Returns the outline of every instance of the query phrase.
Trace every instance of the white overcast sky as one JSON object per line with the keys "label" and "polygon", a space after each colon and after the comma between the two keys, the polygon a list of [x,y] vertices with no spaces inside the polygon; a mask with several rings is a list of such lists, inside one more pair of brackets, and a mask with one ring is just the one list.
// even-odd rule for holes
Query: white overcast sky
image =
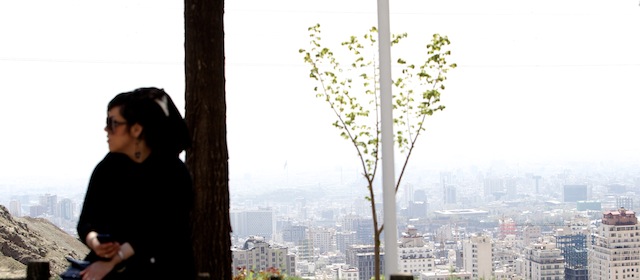
{"label": "white overcast sky", "polygon": [[[445,167],[492,160],[529,161],[561,160],[626,161],[640,159],[640,108],[640,7],[637,0],[534,0],[391,0],[391,33],[409,32],[409,41],[420,51],[434,32],[449,36],[453,54],[450,60],[460,66],[450,73],[442,100],[447,109],[430,120],[428,130],[415,152],[413,164]],[[0,150],[0,183],[23,179],[38,180],[57,178],[85,184],[92,169],[107,151],[106,135],[103,130],[107,103],[115,94],[144,86],[164,87],[179,105],[184,107],[184,34],[182,1],[0,1],[0,127],[2,131]],[[376,1],[227,0],[225,24],[227,118],[231,177],[250,176],[256,179],[262,174],[288,172],[305,174],[345,168],[357,168],[353,149],[331,125],[333,119],[327,106],[313,95],[313,84],[297,50],[308,46],[307,27],[321,23],[324,41],[335,45],[352,35],[360,35],[376,23]]]}

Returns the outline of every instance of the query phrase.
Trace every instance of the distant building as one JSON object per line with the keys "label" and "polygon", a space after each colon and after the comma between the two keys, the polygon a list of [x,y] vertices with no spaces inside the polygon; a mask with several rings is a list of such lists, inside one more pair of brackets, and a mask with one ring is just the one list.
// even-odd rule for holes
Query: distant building
{"label": "distant building", "polygon": [[234,268],[244,268],[258,272],[261,271],[265,271],[270,268],[275,268],[285,275],[294,276],[295,274],[295,256],[289,253],[288,248],[267,244],[262,237],[250,237],[244,244],[242,248],[232,248],[232,268],[234,276],[238,274],[239,270]]}
{"label": "distant building", "polygon": [[334,242],[335,230],[326,228],[313,228],[309,230],[309,237],[312,242],[314,248],[317,248],[320,254],[326,253],[334,250],[333,247]]}
{"label": "distant building", "polygon": [[[329,268],[331,272],[331,280],[359,280],[359,272],[357,268],[344,264],[334,264]],[[322,278],[325,279],[327,278]]]}
{"label": "distant building", "polygon": [[594,211],[602,211],[602,203],[599,201],[577,201],[577,211],[585,211],[589,210]]}
{"label": "distant building", "polygon": [[622,208],[614,211],[605,211],[602,216],[602,221],[592,236],[592,241],[589,247],[588,261],[589,273],[589,279],[594,280],[617,279],[638,279],[640,276],[640,237],[640,229],[636,215],[633,211]]}
{"label": "distant building", "polygon": [[506,194],[504,186],[504,180],[500,178],[491,177],[489,178],[485,178],[484,183],[484,196],[488,198],[499,198],[503,195]]}
{"label": "distant building", "polygon": [[563,202],[573,202],[584,201],[588,200],[588,186],[586,185],[564,185],[563,190]]}
{"label": "distant building", "polygon": [[472,279],[477,279],[481,278],[486,279],[491,279],[493,270],[493,244],[491,237],[484,235],[475,235],[462,242],[464,265],[464,270],[471,273]]}
{"label": "distant building", "polygon": [[525,248],[524,256],[525,262],[525,279],[564,279],[564,259],[561,250],[555,247],[555,244],[547,241],[544,241],[540,243],[534,243],[526,247]]}
{"label": "distant building", "polygon": [[58,209],[59,217],[66,220],[71,220],[74,218],[75,212],[75,203],[70,199],[66,198],[59,201],[58,205]]}
{"label": "distant building", "polygon": [[356,231],[357,242],[360,244],[374,244],[373,238],[374,234],[373,221],[372,219],[359,219],[358,222],[357,227],[355,231]]}
{"label": "distant building", "polygon": [[404,231],[401,235],[398,253],[399,260],[398,265],[398,271],[404,273],[410,273],[415,277],[426,271],[433,271],[435,268],[435,261],[433,253],[433,249],[426,244],[422,235],[418,233],[416,228],[412,226],[408,226],[405,232]]}
{"label": "distant building", "polygon": [[40,205],[31,205],[29,208],[29,216],[32,217],[40,217],[46,214],[46,209],[44,206]]}
{"label": "distant building", "polygon": [[628,196],[620,196],[616,197],[616,208],[623,208],[629,210],[633,210],[635,209],[634,206],[633,198]]}
{"label": "distant building", "polygon": [[456,187],[453,185],[445,185],[444,188],[443,193],[444,191],[444,204],[456,204],[457,200],[456,199]]}
{"label": "distant building", "polygon": [[54,217],[58,215],[57,211],[57,195],[45,194],[40,197],[40,205],[44,207],[44,209],[45,213]]}
{"label": "distant building", "polygon": [[533,243],[537,242],[538,240],[542,235],[542,230],[540,226],[534,225],[527,225],[522,229],[523,243],[523,247],[526,247]]}
{"label": "distant building", "polygon": [[349,246],[357,244],[356,232],[354,231],[343,231],[341,232],[336,232],[335,236],[336,244],[336,250],[342,253],[345,254]]}
{"label": "distant building", "polygon": [[22,216],[22,212],[21,203],[19,200],[11,200],[9,204],[9,212],[15,217],[20,217]]}
{"label": "distant building", "polygon": [[424,218],[427,216],[428,210],[427,203],[423,201],[413,201],[409,203],[407,210],[407,214],[408,218],[412,219],[415,218]]}
{"label": "distant building", "polygon": [[297,244],[301,241],[307,238],[307,228],[306,226],[298,225],[292,225],[283,229],[282,234],[282,238],[284,242],[290,242],[296,244]]}
{"label": "distant building", "polygon": [[515,221],[511,218],[503,218],[499,219],[499,234],[498,238],[501,240],[505,238],[506,236],[511,235],[515,235],[517,230],[516,229],[516,225]]}
{"label": "distant building", "polygon": [[233,230],[232,234],[237,237],[244,238],[251,236],[262,236],[268,240],[272,239],[275,232],[275,227],[276,223],[275,221],[273,209],[260,209],[258,210],[230,210],[230,215],[231,225]]}
{"label": "distant building", "polygon": [[556,237],[556,246],[560,249],[565,261],[565,280],[588,280],[588,264],[587,241],[587,236],[581,233],[573,234],[572,233],[566,234],[562,230],[558,230]]}
{"label": "distant building", "polygon": [[[374,245],[355,245],[347,248],[346,259],[347,264],[357,268],[359,272],[359,280],[370,280],[375,274],[375,260]],[[384,254],[381,247],[380,258],[380,270],[382,276],[384,273]]]}

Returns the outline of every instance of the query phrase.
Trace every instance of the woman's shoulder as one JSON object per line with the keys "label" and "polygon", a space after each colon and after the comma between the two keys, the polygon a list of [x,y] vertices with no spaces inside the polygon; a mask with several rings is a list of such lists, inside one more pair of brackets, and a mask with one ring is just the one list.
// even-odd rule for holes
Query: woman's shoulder
{"label": "woman's shoulder", "polygon": [[110,169],[118,166],[122,166],[124,164],[128,162],[130,162],[130,160],[126,155],[119,153],[114,153],[110,152],[105,155],[105,156],[96,166],[95,170]]}

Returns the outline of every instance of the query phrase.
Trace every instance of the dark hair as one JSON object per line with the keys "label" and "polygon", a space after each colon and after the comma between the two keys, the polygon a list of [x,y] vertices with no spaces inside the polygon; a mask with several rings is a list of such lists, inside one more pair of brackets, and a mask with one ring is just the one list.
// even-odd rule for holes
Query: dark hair
{"label": "dark hair", "polygon": [[185,122],[169,95],[162,89],[151,87],[146,88],[139,88],[129,92],[124,92],[117,95],[108,103],[108,110],[119,106],[121,115],[130,124],[140,124],[143,128],[140,137],[144,140],[153,153],[167,153],[176,155],[189,147],[191,143],[188,130]]}

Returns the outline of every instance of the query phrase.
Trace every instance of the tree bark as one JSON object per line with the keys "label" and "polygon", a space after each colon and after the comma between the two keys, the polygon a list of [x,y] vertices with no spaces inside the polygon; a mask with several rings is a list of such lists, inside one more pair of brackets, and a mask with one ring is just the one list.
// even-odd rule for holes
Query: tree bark
{"label": "tree bark", "polygon": [[201,279],[232,279],[231,241],[230,236],[231,229],[229,216],[228,155],[226,132],[225,70],[223,19],[224,11],[224,0],[184,0],[185,32],[185,91],[186,111],[185,116],[192,138],[192,147],[187,151],[186,163],[190,170],[195,188],[196,196],[192,220],[194,232],[193,243],[197,270]]}

